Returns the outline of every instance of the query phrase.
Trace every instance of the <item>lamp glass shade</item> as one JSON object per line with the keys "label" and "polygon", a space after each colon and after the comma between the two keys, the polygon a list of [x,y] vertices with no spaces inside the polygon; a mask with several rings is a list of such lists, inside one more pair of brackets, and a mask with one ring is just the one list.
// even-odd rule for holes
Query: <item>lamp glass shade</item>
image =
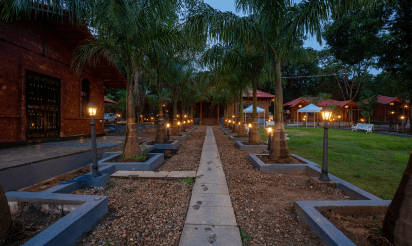
{"label": "lamp glass shade", "polygon": [[87,107],[87,111],[88,111],[90,116],[95,116],[97,111],[97,107],[95,103],[92,101],[91,100]]}
{"label": "lamp glass shade", "polygon": [[168,129],[170,126],[170,124],[168,122],[166,126]]}
{"label": "lamp glass shade", "polygon": [[321,110],[323,111],[321,111],[323,119],[326,120],[330,120],[330,119],[332,115],[332,111],[330,107],[326,106]]}
{"label": "lamp glass shade", "polygon": [[252,124],[248,124],[248,127],[251,128],[252,128]]}

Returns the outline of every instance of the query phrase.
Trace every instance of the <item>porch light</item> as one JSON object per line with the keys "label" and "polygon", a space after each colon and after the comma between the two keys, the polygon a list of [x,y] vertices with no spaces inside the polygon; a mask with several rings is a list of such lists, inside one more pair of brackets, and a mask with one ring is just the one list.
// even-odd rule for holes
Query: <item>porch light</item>
{"label": "porch light", "polygon": [[389,104],[392,106],[395,104],[393,102]]}
{"label": "porch light", "polygon": [[303,105],[299,105],[299,108],[303,107],[301,106]]}
{"label": "porch light", "polygon": [[348,105],[346,105],[345,108],[348,108]]}
{"label": "porch light", "polygon": [[96,104],[92,101],[91,100],[87,107],[89,114],[89,115],[93,117],[96,116],[97,108]]}
{"label": "porch light", "polygon": [[321,114],[322,112],[322,116],[325,121],[329,121],[332,115],[332,111],[330,107],[328,106],[326,106],[322,109]]}

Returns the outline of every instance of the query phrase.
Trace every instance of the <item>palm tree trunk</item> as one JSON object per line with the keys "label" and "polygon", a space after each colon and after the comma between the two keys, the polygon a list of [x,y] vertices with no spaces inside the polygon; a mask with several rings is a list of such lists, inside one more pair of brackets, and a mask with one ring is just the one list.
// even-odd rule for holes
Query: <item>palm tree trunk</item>
{"label": "palm tree trunk", "polygon": [[123,153],[124,157],[127,158],[137,155],[140,155],[141,153],[140,145],[139,144],[135,121],[135,106],[133,92],[133,82],[132,75],[130,69],[126,68],[128,76],[127,77],[127,106],[126,112],[127,112],[126,118],[127,118],[126,132],[126,136]]}
{"label": "palm tree trunk", "polygon": [[240,104],[240,113],[239,111],[240,116],[240,120],[239,131],[237,136],[240,137],[247,137],[247,135],[244,123],[243,105],[243,93],[241,89],[240,94],[239,100]]}
{"label": "palm tree trunk", "polygon": [[412,152],[411,152],[409,161],[397,190],[395,195],[392,201],[387,210],[383,223],[383,234],[389,241],[395,245],[412,245],[412,237],[409,235],[412,230],[412,215],[411,211],[412,203]]}
{"label": "palm tree trunk", "polygon": [[176,94],[174,98],[173,115],[173,126],[171,132],[171,136],[179,136],[179,134],[177,122],[178,122],[177,115],[177,96]]}
{"label": "palm tree trunk", "polygon": [[271,147],[269,156],[270,160],[274,160],[277,164],[281,159],[285,159],[289,158],[289,151],[285,133],[284,129],[283,116],[283,91],[281,79],[281,61],[279,58],[276,63],[275,84],[275,88],[276,92],[275,97],[275,127],[273,135]]}
{"label": "palm tree trunk", "polygon": [[2,242],[5,237],[12,222],[12,219],[10,211],[10,207],[9,207],[7,198],[0,184],[0,244],[3,245]]}
{"label": "palm tree trunk", "polygon": [[257,116],[257,84],[258,82],[256,77],[253,82],[253,107],[252,124],[252,128],[249,130],[250,132],[249,142],[252,143],[259,143],[261,142],[261,138],[258,127]]}
{"label": "palm tree trunk", "polygon": [[155,142],[158,143],[165,143],[165,131],[163,113],[163,102],[161,94],[160,83],[159,78],[157,83],[158,85],[157,89],[158,87],[157,93],[158,91],[158,105],[159,109],[158,120],[157,129],[155,138]]}

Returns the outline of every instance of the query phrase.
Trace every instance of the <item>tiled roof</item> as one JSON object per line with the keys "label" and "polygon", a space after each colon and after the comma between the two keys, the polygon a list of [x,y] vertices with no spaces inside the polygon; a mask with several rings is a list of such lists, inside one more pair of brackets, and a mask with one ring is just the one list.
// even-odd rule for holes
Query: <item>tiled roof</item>
{"label": "tiled roof", "polygon": [[[275,98],[275,96],[265,92],[258,90],[257,91],[257,97],[264,98]],[[247,93],[243,93],[243,97],[253,97],[253,91],[250,87],[248,90],[248,95]]]}
{"label": "tiled roof", "polygon": [[105,96],[104,99],[104,103],[111,103],[115,104],[116,102],[106,98]]}
{"label": "tiled roof", "polygon": [[401,100],[397,97],[390,97],[379,95],[377,97],[377,102],[381,104],[388,104],[398,99]]}
{"label": "tiled roof", "polygon": [[[324,106],[328,105],[329,106],[334,104],[339,107],[343,107],[348,104],[355,105],[356,107],[356,105],[352,100],[344,101],[340,101],[329,99],[325,99],[327,100],[323,100],[318,103],[317,106]],[[283,105],[286,106],[293,107],[295,106],[302,102],[309,103],[312,101],[310,98],[306,98],[300,97]]]}

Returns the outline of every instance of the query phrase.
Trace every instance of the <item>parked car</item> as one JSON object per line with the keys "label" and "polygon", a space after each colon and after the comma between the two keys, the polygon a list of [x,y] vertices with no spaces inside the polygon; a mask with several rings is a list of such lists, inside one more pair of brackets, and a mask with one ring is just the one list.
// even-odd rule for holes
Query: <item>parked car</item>
{"label": "parked car", "polygon": [[105,124],[107,124],[111,123],[116,124],[117,122],[117,116],[113,113],[106,113],[104,114]]}

